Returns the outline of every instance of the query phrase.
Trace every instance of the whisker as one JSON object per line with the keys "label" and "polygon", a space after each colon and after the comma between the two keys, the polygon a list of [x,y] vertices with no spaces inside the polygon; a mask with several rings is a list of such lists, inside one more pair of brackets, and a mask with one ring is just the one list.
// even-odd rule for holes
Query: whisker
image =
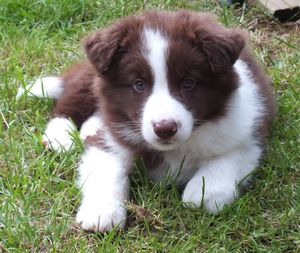
{"label": "whisker", "polygon": [[131,144],[135,145],[140,144],[145,144],[145,141],[142,135],[141,130],[140,122],[134,121],[127,121],[129,122],[116,123],[112,123],[111,126],[112,130],[124,141]]}

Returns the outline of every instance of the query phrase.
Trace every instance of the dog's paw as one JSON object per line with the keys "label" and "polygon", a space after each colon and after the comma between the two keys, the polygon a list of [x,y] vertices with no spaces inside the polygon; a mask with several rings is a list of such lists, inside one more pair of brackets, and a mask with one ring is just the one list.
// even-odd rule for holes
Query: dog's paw
{"label": "dog's paw", "polygon": [[204,199],[204,207],[208,212],[213,214],[217,214],[221,211],[222,211],[225,205],[229,205],[230,204],[234,201],[235,197],[235,193],[233,190],[230,192],[223,192],[223,191],[212,193]]}
{"label": "dog's paw", "polygon": [[96,113],[93,115],[84,122],[81,127],[80,132],[80,139],[83,141],[85,141],[88,136],[92,136],[97,134],[97,130],[98,132],[103,126],[103,124],[99,116]]}
{"label": "dog's paw", "polygon": [[189,182],[186,187],[183,193],[182,201],[189,207],[193,208],[200,207],[202,203],[204,208],[207,212],[214,214],[218,214],[223,209],[225,205],[232,203],[236,196],[236,191],[235,187],[227,186],[217,186],[211,187],[206,185],[204,190],[201,184],[194,182]]}
{"label": "dog's paw", "polygon": [[57,117],[50,120],[43,136],[42,142],[46,149],[57,151],[59,152],[66,151],[70,150],[73,146],[73,141],[71,135],[71,134],[76,128],[73,123],[69,120],[65,118],[59,118]]}
{"label": "dog's paw", "polygon": [[83,203],[80,207],[76,217],[76,221],[81,227],[84,230],[96,232],[108,232],[115,228],[121,229],[124,228],[125,223],[126,219],[126,211],[120,202],[117,203],[109,203],[101,205],[93,203]]}

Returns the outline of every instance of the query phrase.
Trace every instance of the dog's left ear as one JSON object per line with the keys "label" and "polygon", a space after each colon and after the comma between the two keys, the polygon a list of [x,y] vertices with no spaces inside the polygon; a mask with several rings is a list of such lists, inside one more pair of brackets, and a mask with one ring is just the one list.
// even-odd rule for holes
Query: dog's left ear
{"label": "dog's left ear", "polygon": [[83,41],[83,45],[87,56],[90,61],[100,73],[106,72],[110,67],[115,57],[123,52],[129,40],[130,34],[133,32],[134,28],[133,26],[137,24],[135,18],[127,18],[113,24],[108,28],[103,30],[98,30],[93,34],[87,37]]}
{"label": "dog's left ear", "polygon": [[234,29],[229,29],[222,27],[218,25],[211,25],[200,31],[196,35],[197,39],[197,43],[199,47],[205,54],[209,63],[211,69],[213,73],[217,74],[221,74],[225,72],[231,67],[232,67],[238,58],[241,52],[245,46],[245,38],[244,34],[240,30]]}
{"label": "dog's left ear", "polygon": [[218,23],[213,15],[204,13],[198,13],[183,11],[179,13],[178,19],[180,18],[179,22],[183,25],[183,29],[187,35],[191,38],[194,44],[199,50],[203,52],[206,57],[212,72],[216,74],[221,74],[225,72],[235,63],[245,45],[246,36],[243,31],[236,29],[228,29]]}

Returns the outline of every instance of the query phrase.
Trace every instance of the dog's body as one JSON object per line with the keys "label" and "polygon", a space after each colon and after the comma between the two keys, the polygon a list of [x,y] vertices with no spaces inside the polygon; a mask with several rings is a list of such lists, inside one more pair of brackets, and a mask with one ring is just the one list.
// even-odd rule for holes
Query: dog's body
{"label": "dog's body", "polygon": [[[207,211],[215,213],[234,200],[238,194],[236,188],[256,167],[262,154],[267,131],[274,113],[271,84],[245,47],[245,41],[240,31],[225,28],[217,24],[210,15],[181,11],[176,13],[160,12],[149,12],[143,15],[123,19],[102,31],[98,31],[84,41],[88,60],[73,67],[60,77],[49,77],[37,81],[30,90],[34,95],[58,98],[53,117],[47,127],[44,138],[44,143],[47,147],[58,150],[62,148],[69,149],[73,141],[67,133],[74,128],[70,119],[75,123],[87,146],[79,167],[79,178],[78,182],[83,194],[83,199],[76,219],[84,229],[104,231],[110,230],[115,226],[123,227],[126,216],[124,205],[128,194],[128,176],[136,158],[143,158],[151,179],[160,180],[167,175],[172,177],[178,184],[186,184],[182,197],[184,202],[196,206],[203,205]],[[33,89],[42,82],[44,86],[44,95]]]}

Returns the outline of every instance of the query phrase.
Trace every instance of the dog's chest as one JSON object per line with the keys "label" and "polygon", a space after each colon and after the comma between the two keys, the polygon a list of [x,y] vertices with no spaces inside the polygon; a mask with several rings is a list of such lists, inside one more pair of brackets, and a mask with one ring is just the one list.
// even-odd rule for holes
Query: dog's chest
{"label": "dog's chest", "polygon": [[150,178],[158,182],[167,176],[169,176],[179,184],[186,183],[202,165],[219,155],[226,152],[237,144],[227,135],[221,135],[222,130],[219,126],[205,125],[194,132],[189,140],[181,144],[177,149],[169,151],[160,152],[151,157],[152,165],[146,168],[151,168],[149,171]]}
{"label": "dog's chest", "polygon": [[175,181],[179,184],[183,184],[187,182],[194,174],[198,170],[202,162],[207,159],[202,153],[199,145],[193,145],[193,143],[185,143],[177,149],[171,151],[167,151],[156,153],[150,158],[148,155],[146,162],[145,161],[146,168],[149,168],[149,175],[150,179],[156,181],[160,181],[168,177]]}

